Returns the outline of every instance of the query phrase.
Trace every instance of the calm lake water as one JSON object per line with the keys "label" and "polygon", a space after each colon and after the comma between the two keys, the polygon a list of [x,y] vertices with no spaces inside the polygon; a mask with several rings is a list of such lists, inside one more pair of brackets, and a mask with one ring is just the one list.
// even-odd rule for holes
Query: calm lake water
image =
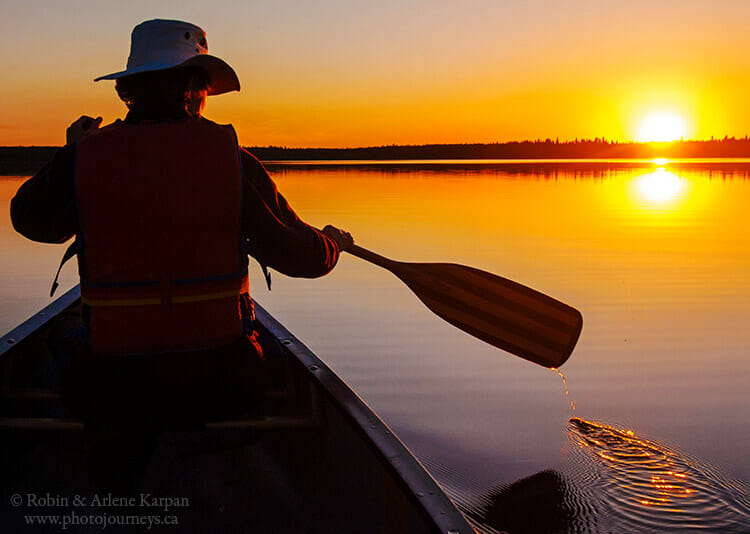
{"label": "calm lake water", "polygon": [[[346,254],[332,274],[319,280],[296,280],[274,273],[272,292],[267,292],[257,265],[252,265],[252,295],[346,380],[389,424],[481,531],[539,532],[750,532],[750,464],[747,460],[750,404],[750,161],[643,162],[576,162],[451,162],[267,165],[280,189],[303,219],[319,227],[330,223],[349,230],[360,245],[397,260],[455,262],[487,270],[538,289],[581,310],[585,325],[579,344],[560,375],[481,343],[435,317],[393,274]],[[48,290],[65,246],[32,244],[14,233],[8,219],[8,203],[24,177],[0,177],[0,326],[4,332],[48,302]],[[73,261],[65,267],[62,286],[76,283]]]}

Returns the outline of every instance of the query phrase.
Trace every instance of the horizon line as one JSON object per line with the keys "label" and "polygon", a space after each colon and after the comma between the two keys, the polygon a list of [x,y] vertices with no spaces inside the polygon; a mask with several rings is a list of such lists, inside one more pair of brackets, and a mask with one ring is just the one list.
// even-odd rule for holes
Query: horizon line
{"label": "horizon line", "polygon": [[[713,136],[709,139],[686,139],[682,138],[669,141],[646,141],[628,140],[622,141],[600,137],[588,138],[578,138],[562,140],[558,138],[553,139],[549,137],[544,138],[504,141],[476,142],[407,143],[399,144],[393,143],[389,144],[352,146],[334,146],[330,147],[318,146],[292,146],[268,144],[240,145],[244,148],[278,149],[283,150],[352,150],[409,147],[473,146],[483,146],[519,144],[550,144],[554,145],[577,144],[632,145],[668,145],[684,143],[697,143],[750,141],[750,135],[746,134],[744,137],[728,136],[717,138]],[[65,145],[0,145],[0,148],[59,148]]]}

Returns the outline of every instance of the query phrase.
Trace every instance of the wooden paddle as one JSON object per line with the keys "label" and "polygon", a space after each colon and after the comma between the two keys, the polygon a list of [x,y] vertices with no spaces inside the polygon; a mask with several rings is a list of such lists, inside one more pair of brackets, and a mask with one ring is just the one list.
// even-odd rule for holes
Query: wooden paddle
{"label": "wooden paddle", "polygon": [[571,354],[581,333],[583,319],[579,311],[538,291],[493,274],[463,265],[443,263],[408,263],[391,260],[356,245],[352,245],[345,250],[351,254],[390,271],[405,283],[428,308],[440,317],[462,330],[492,345],[545,367],[559,368]]}

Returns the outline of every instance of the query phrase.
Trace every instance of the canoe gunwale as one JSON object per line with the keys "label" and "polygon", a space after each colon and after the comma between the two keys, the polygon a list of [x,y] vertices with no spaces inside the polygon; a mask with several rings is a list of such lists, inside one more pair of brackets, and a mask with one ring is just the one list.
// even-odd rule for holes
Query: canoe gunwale
{"label": "canoe gunwale", "polygon": [[0,337],[0,362],[2,362],[5,354],[16,347],[32,334],[41,328],[54,318],[61,312],[76,302],[80,297],[80,286],[77,285],[71,289],[25,321],[6,334]]}
{"label": "canoe gunwale", "polygon": [[414,506],[421,510],[438,531],[448,534],[471,533],[476,532],[438,484],[406,446],[367,404],[333,371],[285,327],[274,318],[255,300],[256,319],[285,346],[288,351],[304,366],[314,383],[318,384],[327,396],[343,413],[352,423],[394,479],[410,497]]}

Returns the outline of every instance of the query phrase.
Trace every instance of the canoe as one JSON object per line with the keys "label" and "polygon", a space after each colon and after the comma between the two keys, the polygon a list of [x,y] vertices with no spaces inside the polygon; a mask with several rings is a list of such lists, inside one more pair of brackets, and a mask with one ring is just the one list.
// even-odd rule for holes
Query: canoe
{"label": "canoe", "polygon": [[425,533],[474,533],[471,525],[398,437],[329,367],[259,305],[255,312],[262,327],[279,341],[286,355],[287,374],[282,388],[268,394],[272,399],[266,412],[206,423],[199,429],[160,432],[135,490],[122,494],[92,485],[90,473],[92,429],[67,415],[56,390],[30,378],[30,370],[50,357],[46,341],[55,318],[79,305],[80,291],[75,287],[0,339],[0,436],[2,492],[0,531],[59,532],[63,527],[71,532],[141,531],[159,528],[164,532]]}

